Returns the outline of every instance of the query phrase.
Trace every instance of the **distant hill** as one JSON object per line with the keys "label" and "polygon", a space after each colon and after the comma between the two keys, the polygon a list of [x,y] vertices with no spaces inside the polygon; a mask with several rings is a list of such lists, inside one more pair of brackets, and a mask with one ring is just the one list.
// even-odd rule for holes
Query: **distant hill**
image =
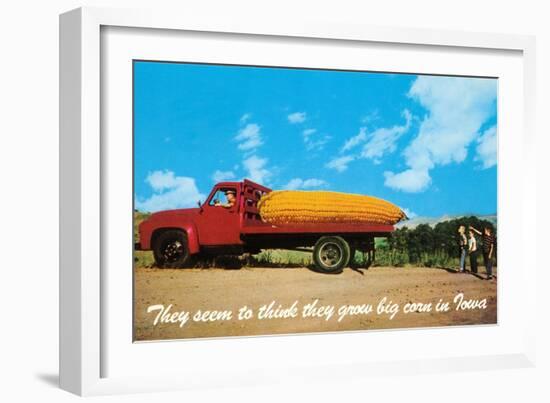
{"label": "distant hill", "polygon": [[427,224],[434,228],[436,224],[442,222],[465,217],[475,216],[481,219],[489,221],[497,228],[497,214],[487,215],[463,214],[461,215],[445,215],[438,217],[432,217],[418,216],[408,220],[396,224],[397,228],[407,227],[412,229],[421,224]]}

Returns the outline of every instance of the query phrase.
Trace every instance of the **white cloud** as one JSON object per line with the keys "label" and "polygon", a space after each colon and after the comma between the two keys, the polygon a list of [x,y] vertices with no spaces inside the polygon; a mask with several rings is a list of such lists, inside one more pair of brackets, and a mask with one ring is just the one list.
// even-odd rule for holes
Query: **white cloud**
{"label": "white cloud", "polygon": [[247,122],[251,117],[252,115],[250,113],[246,113],[242,115],[240,119],[240,123],[243,124]]}
{"label": "white cloud", "polygon": [[150,185],[154,192],[149,198],[142,200],[138,198],[136,201],[136,208],[142,211],[154,212],[162,210],[195,206],[198,200],[204,200],[205,195],[200,193],[193,178],[177,176],[171,171],[166,170],[164,171],[154,171],[147,176],[146,182]]}
{"label": "white cloud", "polygon": [[[370,159],[379,164],[381,159],[384,155],[395,151],[397,142],[401,136],[409,130],[412,119],[412,114],[407,110],[403,110],[402,114],[406,122],[402,125],[396,125],[392,127],[384,128],[379,128],[368,135],[366,127],[361,127],[358,134],[346,140],[340,151],[341,153],[350,151],[360,145],[363,144],[360,154],[355,157],[360,158]],[[341,162],[336,158],[336,163]]]}
{"label": "white cloud", "polygon": [[251,151],[257,148],[263,144],[260,130],[260,126],[254,123],[250,123],[240,130],[235,138],[235,140],[239,141],[238,149],[242,151]]}
{"label": "white cloud", "polygon": [[323,187],[327,185],[327,182],[321,179],[312,178],[304,180],[300,178],[294,178],[287,183],[284,187],[284,189],[294,190],[297,189],[306,189]]}
{"label": "white cloud", "polygon": [[[247,123],[238,133],[234,138],[239,142],[238,149],[243,152],[243,158],[241,166],[245,172],[245,176],[251,180],[263,184],[267,186],[272,173],[267,167],[267,158],[262,158],[255,154],[257,150],[263,143],[262,135],[260,130],[261,128],[257,123]],[[232,179],[236,177],[234,171],[239,169],[239,163],[233,167],[233,171],[216,171],[213,176],[214,181],[220,181]],[[248,113],[240,117],[241,124],[246,123],[252,115]]]}
{"label": "white cloud", "polygon": [[243,168],[247,171],[247,175],[248,179],[261,184],[267,184],[272,174],[266,167],[268,160],[265,158],[261,158],[255,155],[243,160]]}
{"label": "white cloud", "polygon": [[402,125],[398,125],[388,128],[380,128],[371,133],[368,137],[368,139],[362,150],[361,157],[373,160],[376,162],[387,153],[391,153],[395,151],[397,142],[400,137],[409,130],[412,117],[411,113],[407,110],[404,110],[402,114],[407,121]]}
{"label": "white cloud", "polygon": [[352,156],[343,156],[331,160],[325,165],[327,168],[334,169],[338,172],[344,172],[348,167],[349,163],[353,161],[356,158]]}
{"label": "white cloud", "polygon": [[406,208],[401,208],[401,209],[406,215],[409,219],[411,219],[417,217],[418,215],[412,211]]}
{"label": "white cloud", "polygon": [[368,125],[380,119],[379,109],[375,109],[361,119],[361,123]]}
{"label": "white cloud", "polygon": [[145,182],[148,183],[155,192],[160,192],[164,190],[176,187],[181,183],[181,179],[189,179],[175,176],[174,172],[166,170],[162,171],[158,171],[150,172],[146,178]]}
{"label": "white cloud", "polygon": [[408,167],[405,171],[400,173],[386,172],[386,185],[393,188],[409,192],[418,192],[426,189],[431,182],[429,171],[438,165],[463,162],[467,156],[467,148],[478,135],[479,128],[493,115],[495,109],[494,104],[496,97],[496,81],[489,79],[475,79],[469,78],[422,76],[417,78],[411,87],[408,96],[417,101],[429,112],[420,124],[419,133],[404,151],[405,161]]}
{"label": "white cloud", "polygon": [[323,149],[325,145],[331,138],[330,136],[326,135],[320,137],[316,134],[318,130],[311,128],[305,129],[302,133],[305,146],[307,151],[319,151]]}
{"label": "white cloud", "polygon": [[296,113],[292,113],[287,116],[288,121],[292,124],[302,123],[305,122],[306,118],[306,113],[304,112],[294,112]]}
{"label": "white cloud", "polygon": [[235,173],[232,171],[226,171],[216,170],[213,174],[211,179],[215,182],[221,182],[231,180],[236,178]]}
{"label": "white cloud", "polygon": [[309,151],[319,151],[323,149],[326,144],[331,138],[331,137],[327,135],[315,140],[310,140],[305,142],[306,150]]}
{"label": "white cloud", "polygon": [[484,132],[482,136],[478,140],[478,144],[476,150],[477,154],[475,160],[482,161],[482,165],[483,169],[487,169],[496,165],[497,163],[497,133],[496,126],[492,126]]}
{"label": "white cloud", "polygon": [[388,171],[384,172],[385,181],[385,185],[393,189],[408,192],[419,192],[424,190],[431,184],[431,179],[428,170],[421,170],[409,169],[396,174]]}
{"label": "white cloud", "polygon": [[348,151],[360,144],[366,141],[367,138],[367,134],[366,127],[361,127],[359,133],[356,135],[350,138],[346,141],[341,149],[341,153],[342,152]]}

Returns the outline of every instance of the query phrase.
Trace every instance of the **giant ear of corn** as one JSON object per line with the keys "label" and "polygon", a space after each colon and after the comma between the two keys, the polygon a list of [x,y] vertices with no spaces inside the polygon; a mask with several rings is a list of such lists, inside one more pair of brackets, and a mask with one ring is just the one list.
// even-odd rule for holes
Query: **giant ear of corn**
{"label": "giant ear of corn", "polygon": [[351,194],[327,191],[309,191],[283,190],[281,191],[273,191],[264,195],[258,203],[258,207],[262,220],[274,224],[332,223],[361,223],[388,224],[393,225],[406,217],[405,213],[397,206],[387,201],[372,196]]}

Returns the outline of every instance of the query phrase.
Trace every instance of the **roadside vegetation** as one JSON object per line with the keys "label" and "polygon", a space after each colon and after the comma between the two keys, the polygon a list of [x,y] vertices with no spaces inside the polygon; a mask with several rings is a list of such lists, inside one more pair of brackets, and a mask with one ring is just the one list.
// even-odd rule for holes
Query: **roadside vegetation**
{"label": "roadside vegetation", "polygon": [[[409,229],[405,226],[396,230],[390,238],[382,240],[377,244],[376,257],[376,265],[385,266],[394,266],[398,267],[410,265],[415,266],[451,268],[459,265],[458,229],[460,225],[464,225],[467,232],[470,225],[480,231],[489,226],[495,235],[497,234],[495,225],[490,221],[473,216],[450,219],[439,223],[432,227],[427,224],[420,224],[413,229]],[[481,237],[475,234],[479,249],[481,247]]]}

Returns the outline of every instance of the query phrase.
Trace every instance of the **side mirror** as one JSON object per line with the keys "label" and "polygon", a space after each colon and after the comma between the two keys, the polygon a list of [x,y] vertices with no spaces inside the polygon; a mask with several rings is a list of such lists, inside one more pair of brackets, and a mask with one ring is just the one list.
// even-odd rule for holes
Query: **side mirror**
{"label": "side mirror", "polygon": [[201,202],[200,199],[197,203],[198,207],[199,207],[201,212],[203,211],[203,207]]}

